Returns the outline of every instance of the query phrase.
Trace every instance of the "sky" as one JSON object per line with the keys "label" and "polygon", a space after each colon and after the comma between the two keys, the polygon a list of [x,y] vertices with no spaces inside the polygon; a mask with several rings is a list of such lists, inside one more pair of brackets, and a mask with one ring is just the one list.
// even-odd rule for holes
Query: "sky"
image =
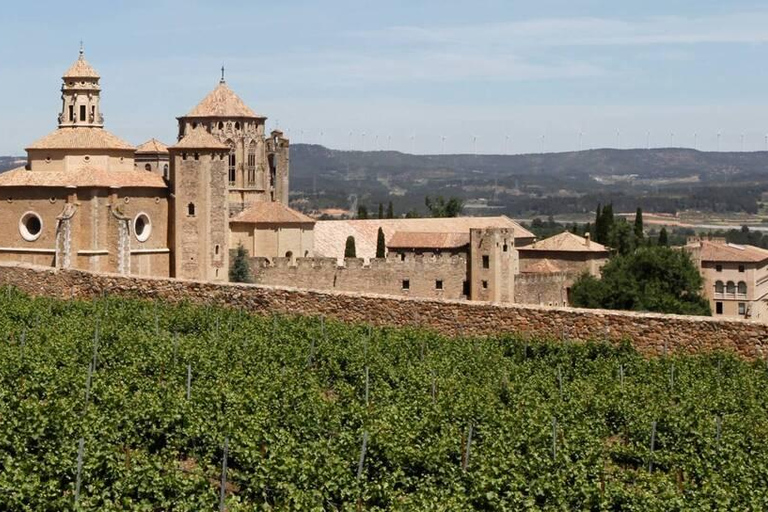
{"label": "sky", "polygon": [[24,147],[56,128],[62,74],[77,57],[81,39],[87,59],[102,75],[102,108],[107,129],[135,145],[153,137],[172,144],[176,135],[175,118],[191,110],[217,83],[224,64],[227,83],[255,111],[268,117],[268,128],[280,127],[294,142],[317,143],[343,150],[391,149],[419,153],[521,153],[567,151],[603,147],[694,147],[701,150],[751,151],[768,149],[768,2],[738,0],[720,1],[475,0],[471,1],[359,0],[290,1],[81,0],[75,3],[55,1],[13,2],[2,6],[0,49],[0,155],[22,155]]}

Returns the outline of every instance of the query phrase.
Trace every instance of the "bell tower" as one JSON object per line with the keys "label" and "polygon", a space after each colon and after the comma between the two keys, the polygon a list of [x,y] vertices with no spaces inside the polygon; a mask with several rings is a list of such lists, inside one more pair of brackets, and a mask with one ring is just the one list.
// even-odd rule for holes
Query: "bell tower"
{"label": "bell tower", "polygon": [[84,50],[81,42],[78,60],[63,74],[62,95],[62,110],[59,115],[58,122],[59,128],[72,127],[92,127],[103,128],[104,123],[100,108],[100,76],[84,58]]}

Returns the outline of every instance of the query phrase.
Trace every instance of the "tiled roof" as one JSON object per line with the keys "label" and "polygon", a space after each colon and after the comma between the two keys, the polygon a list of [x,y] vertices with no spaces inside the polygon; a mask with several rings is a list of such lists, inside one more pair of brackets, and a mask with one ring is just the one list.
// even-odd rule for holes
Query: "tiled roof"
{"label": "tiled roof", "polygon": [[461,233],[468,234],[471,228],[505,228],[514,230],[516,245],[521,239],[527,241],[533,239],[534,235],[519,224],[506,216],[489,217],[426,218],[414,219],[325,220],[317,222],[315,226],[315,254],[319,256],[334,257],[342,261],[347,237],[354,236],[356,241],[356,255],[366,259],[374,258],[376,253],[377,235],[379,226],[384,231],[385,241],[390,241],[396,232],[439,233]]}
{"label": "tiled roof", "polygon": [[210,149],[229,150],[229,146],[225,145],[208,132],[203,127],[199,127],[192,130],[187,134],[178,142],[169,148],[173,149]]}
{"label": "tiled roof", "polygon": [[164,153],[168,153],[168,146],[156,139],[152,138],[137,147],[135,152],[140,154],[142,153],[149,154]]}
{"label": "tiled roof", "polygon": [[48,172],[44,171],[30,171],[22,167],[0,174],[0,187],[93,187],[116,188],[168,188],[165,182],[159,174],[142,171],[107,171],[101,168],[85,167],[71,171]]}
{"label": "tiled roof", "polygon": [[230,220],[230,222],[259,224],[264,223],[278,224],[315,223],[315,220],[279,202],[268,202],[258,202],[253,204]]}
{"label": "tiled roof", "polygon": [[389,248],[395,249],[414,248],[427,249],[431,248],[440,249],[447,249],[463,247],[469,244],[469,233],[426,233],[397,231],[386,244]]}
{"label": "tiled roof", "polygon": [[262,118],[253,112],[223,81],[212,91],[195,107],[184,117],[241,117]]}
{"label": "tiled roof", "polygon": [[34,149],[118,149],[135,151],[134,147],[121,139],[102,128],[92,127],[63,127],[56,130],[35,142],[26,148],[27,150]]}
{"label": "tiled roof", "polygon": [[576,235],[567,231],[534,243],[528,246],[518,248],[518,250],[541,251],[555,251],[578,252],[608,252],[608,249],[603,245],[593,241],[588,242],[586,238]]}
{"label": "tiled roof", "polygon": [[537,260],[533,263],[525,267],[525,269],[521,272],[526,273],[555,273],[562,272],[562,269],[555,263],[548,259],[544,258],[544,259]]}
{"label": "tiled roof", "polygon": [[686,249],[700,250],[700,256],[702,261],[724,262],[761,262],[768,259],[768,250],[749,245],[741,245],[703,240],[703,241],[685,246]]}
{"label": "tiled roof", "polygon": [[64,73],[63,78],[99,78],[99,74],[95,70],[84,58],[82,51],[79,57],[71,67]]}

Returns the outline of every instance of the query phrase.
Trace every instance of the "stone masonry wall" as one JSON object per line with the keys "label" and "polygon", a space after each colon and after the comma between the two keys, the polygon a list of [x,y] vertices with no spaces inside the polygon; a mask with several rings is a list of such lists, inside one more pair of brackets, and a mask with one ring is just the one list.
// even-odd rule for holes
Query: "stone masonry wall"
{"label": "stone masonry wall", "polygon": [[198,304],[214,304],[243,309],[252,313],[266,315],[274,313],[309,315],[323,315],[347,322],[365,322],[383,326],[421,326],[449,335],[490,335],[508,332],[579,341],[602,339],[611,341],[630,340],[639,351],[647,355],[670,353],[689,353],[721,349],[733,352],[744,358],[762,358],[768,354],[768,325],[744,320],[539,306],[490,304],[485,302],[417,299],[345,292],[324,292],[254,285],[209,283],[165,278],[133,277],[0,263],[0,286],[12,285],[32,295],[59,297],[91,298],[104,294],[150,299],[158,299],[173,303],[186,300]]}
{"label": "stone masonry wall", "polygon": [[541,337],[565,338],[575,341],[606,339],[613,342],[629,339],[639,351],[647,355],[662,354],[665,349],[670,353],[688,353],[720,349],[730,351],[746,358],[762,358],[768,348],[768,325],[747,321],[715,318],[518,305],[501,305],[481,302],[420,299],[343,292],[323,292],[253,285],[227,284],[141,277],[131,277],[0,263],[0,286],[12,285],[32,295],[87,298],[104,294],[162,300],[173,303],[185,300],[200,304],[214,304],[238,308],[257,314],[281,313],[286,314],[323,315],[347,322],[367,322],[377,325],[400,326],[417,325],[450,335],[490,335],[508,332],[527,333]]}
{"label": "stone masonry wall", "polygon": [[[452,299],[461,299],[464,292],[464,282],[467,278],[467,263],[465,258],[456,255],[424,253],[420,255],[407,254],[404,260],[392,256],[386,259],[371,259],[367,266],[362,258],[346,258],[344,266],[338,266],[336,258],[297,258],[292,262],[290,258],[274,258],[271,264],[263,258],[251,258],[251,267],[254,280],[257,284],[276,286],[290,286],[309,289],[374,293],[410,297]],[[404,281],[408,281],[408,288],[403,288]],[[442,288],[438,288],[437,281],[441,281]]]}
{"label": "stone masonry wall", "polygon": [[569,301],[568,290],[579,275],[567,272],[560,272],[558,273],[531,273],[517,274],[515,277],[515,298],[514,302],[520,304],[530,304],[554,306],[567,306]]}

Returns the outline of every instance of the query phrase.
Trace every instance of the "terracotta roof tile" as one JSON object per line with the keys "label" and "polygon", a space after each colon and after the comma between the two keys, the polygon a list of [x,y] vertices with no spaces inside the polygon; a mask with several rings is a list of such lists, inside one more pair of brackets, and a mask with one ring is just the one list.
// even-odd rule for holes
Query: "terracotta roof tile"
{"label": "terracotta roof tile", "polygon": [[170,146],[170,149],[209,149],[230,150],[229,146],[225,145],[208,132],[203,127],[199,127],[192,130],[173,146]]}
{"label": "terracotta roof tile", "polygon": [[401,248],[402,249],[409,248],[430,249],[428,248],[443,249],[458,248],[468,245],[470,241],[469,233],[428,233],[397,231],[386,244],[391,249]]}
{"label": "terracotta roof tile", "polygon": [[366,259],[375,258],[378,228],[381,227],[385,235],[385,241],[390,241],[396,232],[441,233],[464,233],[468,235],[471,228],[487,228],[494,227],[512,229],[516,240],[531,240],[535,236],[512,219],[503,216],[485,217],[431,218],[409,219],[329,220],[317,222],[315,226],[315,254],[319,256],[334,257],[342,261],[347,236],[354,236],[356,241],[356,252],[359,257]]}
{"label": "terracotta roof tile", "polygon": [[103,169],[91,167],[84,167],[71,171],[50,172],[42,171],[30,171],[23,167],[0,174],[0,187],[93,187],[116,188],[168,188],[162,177],[158,174],[144,171],[107,171]]}
{"label": "terracotta roof tile", "polygon": [[304,223],[315,223],[315,220],[279,202],[258,202],[253,204],[230,220],[230,222],[237,223],[251,223],[255,224],[264,223],[289,224]]}
{"label": "terracotta roof tile", "polygon": [[150,139],[137,147],[135,152],[139,154],[147,154],[168,153],[168,146],[154,138]]}
{"label": "terracotta roof tile", "polygon": [[121,139],[102,128],[92,127],[63,127],[56,130],[35,142],[26,148],[28,150],[33,149],[118,149],[135,151],[134,147]]}
{"label": "terracotta roof tile", "polygon": [[184,117],[239,117],[262,118],[254,112],[227,86],[225,82],[220,82],[216,88],[212,91],[194,108]]}
{"label": "terracotta roof tile", "polygon": [[84,58],[82,51],[80,56],[70,68],[64,73],[63,78],[99,78],[100,76],[95,70]]}
{"label": "terracotta roof tile", "polygon": [[749,245],[740,245],[728,243],[721,243],[704,240],[703,241],[685,246],[686,249],[700,250],[701,261],[726,262],[761,262],[768,259],[768,250]]}
{"label": "terracotta roof tile", "polygon": [[524,247],[519,247],[518,250],[541,251],[555,251],[578,252],[608,252],[608,249],[603,245],[590,240],[587,245],[587,239],[566,231]]}

